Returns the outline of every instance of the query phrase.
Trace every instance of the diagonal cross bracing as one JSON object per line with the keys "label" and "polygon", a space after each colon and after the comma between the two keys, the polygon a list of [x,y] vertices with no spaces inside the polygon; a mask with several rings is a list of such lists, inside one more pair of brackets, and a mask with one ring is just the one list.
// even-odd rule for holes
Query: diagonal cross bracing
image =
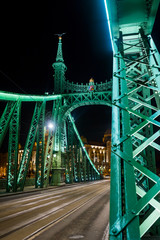
{"label": "diagonal cross bracing", "polygon": [[38,102],[40,103],[36,103],[34,112],[31,123],[29,131],[26,142],[24,150],[20,164],[18,175],[17,184],[21,191],[22,190],[23,190],[27,173],[29,163],[33,147],[35,140],[37,129],[37,128],[39,121],[42,109],[44,103],[42,102]]}
{"label": "diagonal cross bracing", "polygon": [[17,101],[16,105],[13,112],[9,127],[9,136],[8,155],[8,161],[7,178],[6,191],[8,192],[11,190],[15,192],[17,189],[17,179],[18,161],[18,156],[19,138],[19,128],[20,116],[21,106],[21,102]]}
{"label": "diagonal cross bracing", "polygon": [[[119,68],[118,71],[114,70],[114,75],[117,83],[121,83],[119,91],[119,95],[113,101],[114,106],[118,108],[121,114],[119,119],[121,122],[120,126],[127,130],[122,130],[119,138],[112,148],[113,153],[122,160],[123,165],[121,165],[122,171],[122,178],[124,178],[124,189],[121,194],[123,199],[122,205],[125,210],[121,212],[121,216],[110,226],[110,233],[111,239],[121,239],[120,234],[124,234],[126,230],[127,239],[140,239],[156,222],[160,217],[159,212],[156,208],[145,218],[145,209],[150,209],[150,202],[154,202],[156,197],[160,190],[159,179],[153,172],[155,168],[155,160],[154,153],[155,149],[159,151],[160,149],[159,144],[154,141],[160,137],[160,130],[155,130],[160,128],[160,124],[158,117],[160,113],[157,97],[157,92],[159,92],[159,87],[154,83],[158,78],[157,69],[160,68],[156,63],[151,66],[150,60],[155,59],[154,51],[150,54],[146,54],[149,49],[149,44],[147,45],[148,38],[144,35],[142,30],[140,30],[136,45],[142,50],[134,53],[135,47],[135,43],[130,45],[130,52],[128,53],[128,48],[124,48],[124,50],[118,51],[115,56],[122,65],[119,64]],[[131,201],[130,196],[137,194],[133,189],[132,193],[127,186],[126,177],[129,172],[125,171],[126,164],[133,167],[135,175],[135,180],[131,179],[137,184],[140,184],[140,188],[146,186],[147,191],[145,196],[144,196],[133,205],[127,206],[126,201]],[[122,33],[122,40],[120,45],[116,45],[122,50],[125,44],[125,37]],[[127,154],[127,144],[130,139],[130,155]],[[127,88],[125,88],[125,93],[122,87],[126,81]],[[129,231],[130,227],[133,228],[134,225],[135,232]],[[125,114],[129,113],[129,119]],[[130,127],[126,128],[129,122]],[[157,183],[154,186],[153,182]],[[135,219],[139,220],[136,223]],[[133,51],[131,52],[132,47],[133,47]],[[143,211],[143,214],[139,214]],[[118,148],[120,147],[121,151]]]}

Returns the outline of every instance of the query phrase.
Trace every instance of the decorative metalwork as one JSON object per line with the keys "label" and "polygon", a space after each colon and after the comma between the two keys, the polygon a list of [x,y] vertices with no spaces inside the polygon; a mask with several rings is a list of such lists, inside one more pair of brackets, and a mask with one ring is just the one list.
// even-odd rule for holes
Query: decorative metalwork
{"label": "decorative metalwork", "polygon": [[16,104],[16,102],[8,102],[4,111],[1,117],[0,122],[0,147],[2,143],[8,128],[10,120],[14,111]]}
{"label": "decorative metalwork", "polygon": [[45,120],[45,104],[44,102],[43,107],[40,116],[38,127],[37,134],[37,139],[36,156],[36,169],[35,182],[35,186],[36,188],[40,187],[43,188],[44,180],[44,157],[45,135],[45,128],[44,124]]}
{"label": "decorative metalwork", "polygon": [[17,101],[19,102],[16,102],[16,105],[13,112],[9,127],[9,136],[8,155],[8,161],[7,178],[6,191],[8,192],[11,190],[15,192],[16,190],[17,192],[17,181],[18,163],[18,158],[19,132],[19,122],[20,118],[21,102]]}
{"label": "decorative metalwork", "polygon": [[[118,5],[125,8],[124,13],[124,17],[119,7],[111,2],[105,1],[106,8],[114,54],[113,64],[112,117],[112,145],[111,168],[111,180],[110,233],[110,239],[143,239],[146,233],[160,235],[159,230],[159,222],[157,221],[160,217],[159,210],[160,212],[158,195],[160,191],[159,178],[156,174],[155,149],[160,151],[159,143],[157,140],[160,136],[160,123],[158,119],[160,113],[159,108],[159,93],[160,89],[159,80],[159,71],[160,69],[159,54],[150,35],[153,26],[155,15],[150,13],[156,12],[160,1],[152,1],[148,6],[147,1],[134,3],[131,1],[116,1]],[[134,10],[134,16],[127,13],[126,5],[135,7],[130,9],[131,14]],[[113,20],[113,11],[115,19]]]}
{"label": "decorative metalwork", "polygon": [[22,158],[20,164],[18,175],[17,184],[21,191],[22,190],[23,190],[27,173],[29,163],[32,152],[33,147],[35,140],[37,129],[37,128],[39,121],[41,113],[43,106],[44,103],[42,102],[38,102],[40,103],[36,103],[36,104],[29,131],[26,142]]}

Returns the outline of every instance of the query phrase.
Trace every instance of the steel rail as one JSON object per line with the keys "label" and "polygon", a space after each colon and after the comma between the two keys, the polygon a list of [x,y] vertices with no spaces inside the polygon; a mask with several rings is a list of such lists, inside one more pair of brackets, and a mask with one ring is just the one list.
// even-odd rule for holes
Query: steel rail
{"label": "steel rail", "polygon": [[51,101],[53,100],[62,98],[63,97],[59,94],[60,95],[35,95],[14,93],[10,92],[0,91],[0,100],[9,101],[17,101],[19,100],[23,102],[29,102],[46,101]]}
{"label": "steel rail", "polygon": [[[25,236],[24,240],[31,239],[32,239],[33,235],[35,237],[38,233],[38,235],[48,228],[54,225],[62,220],[82,207],[88,203],[93,200],[97,197],[100,197],[103,193],[104,195],[104,190],[99,191],[100,194],[98,194],[95,196],[84,202],[78,206],[69,211],[68,211],[64,214],[56,219],[55,219],[51,222],[38,229],[34,232],[30,234],[26,237]],[[28,223],[18,227],[8,232],[3,234],[4,235],[0,235],[0,239],[1,239],[8,236],[13,233],[14,233],[19,230],[23,228],[27,227],[39,221],[40,220],[46,219],[46,217],[48,217],[66,207],[74,203],[78,202],[88,196],[94,194],[94,192],[92,192],[88,194],[83,196],[76,199],[71,202],[70,202],[64,206],[64,204],[62,204],[62,206],[56,210],[53,210],[53,211],[49,213],[44,215],[43,217],[41,216],[35,220],[31,221]],[[109,187],[105,189],[108,190],[109,188]]]}
{"label": "steel rail", "polygon": [[[100,198],[103,194],[104,196],[104,190],[98,192],[101,192],[97,195],[88,200],[76,207],[64,214],[56,219],[45,225],[41,228],[38,229],[38,230],[24,238],[23,240],[31,240],[45,231],[49,228],[52,227],[61,221],[75,212],[95,199],[98,198]],[[107,190],[110,188],[105,189]],[[78,199],[77,201],[79,201]],[[45,217],[46,219],[46,216]]]}

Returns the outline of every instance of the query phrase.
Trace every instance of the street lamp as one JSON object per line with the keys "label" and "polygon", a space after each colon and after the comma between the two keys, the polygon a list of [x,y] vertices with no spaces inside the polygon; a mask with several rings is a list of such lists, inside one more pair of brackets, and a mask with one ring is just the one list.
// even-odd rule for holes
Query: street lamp
{"label": "street lamp", "polygon": [[51,130],[54,130],[55,128],[55,123],[51,121],[50,121],[47,126],[49,126],[47,127]]}

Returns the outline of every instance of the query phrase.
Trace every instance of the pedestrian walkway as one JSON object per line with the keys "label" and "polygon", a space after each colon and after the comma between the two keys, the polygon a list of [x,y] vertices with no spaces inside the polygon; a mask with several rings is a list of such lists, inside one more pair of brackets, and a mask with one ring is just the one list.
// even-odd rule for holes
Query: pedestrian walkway
{"label": "pedestrian walkway", "polygon": [[0,189],[0,197],[10,196],[12,195],[16,195],[24,193],[34,192],[43,191],[51,189],[57,189],[55,188],[63,186],[66,184],[64,183],[63,185],[59,186],[49,186],[46,188],[35,188],[35,186],[25,186],[23,191],[11,192],[7,193],[6,190],[7,189]]}

